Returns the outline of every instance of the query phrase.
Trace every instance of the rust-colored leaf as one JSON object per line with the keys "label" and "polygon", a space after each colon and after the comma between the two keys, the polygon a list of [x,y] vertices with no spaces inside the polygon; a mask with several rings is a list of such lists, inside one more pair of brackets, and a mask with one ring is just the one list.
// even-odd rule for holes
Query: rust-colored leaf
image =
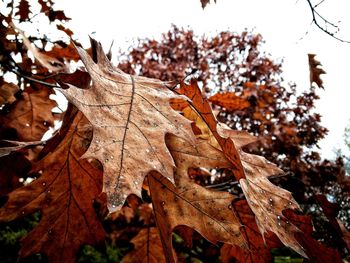
{"label": "rust-colored leaf", "polygon": [[299,243],[303,246],[306,253],[309,258],[310,262],[315,263],[326,263],[330,262],[339,263],[343,262],[342,258],[339,252],[332,248],[326,246],[320,242],[319,242],[312,237],[313,227],[311,217],[307,216],[299,215],[290,210],[285,210],[284,213],[285,217],[296,226],[304,232],[298,232],[294,234]]}
{"label": "rust-colored leaf", "polygon": [[[104,231],[101,224],[98,220],[93,207],[93,201],[101,193],[102,172],[86,160],[79,159],[85,151],[91,138],[91,126],[81,113],[77,113],[70,124],[57,136],[60,138],[65,135],[54,151],[50,153],[32,167],[32,172],[40,177],[31,183],[12,192],[8,196],[8,201],[0,210],[0,221],[10,221],[33,213],[39,210],[41,211],[41,219],[38,225],[21,241],[22,245],[19,257],[25,257],[31,254],[40,253],[46,254],[51,262],[75,262],[76,253],[83,244],[94,244],[104,239]],[[46,146],[52,148],[50,143]]]}
{"label": "rust-colored leaf", "polygon": [[231,92],[227,92],[225,93],[217,93],[209,98],[209,101],[216,105],[223,107],[227,110],[230,111],[244,110],[250,107],[250,102],[243,98],[238,96]]}
{"label": "rust-colored leaf", "polygon": [[226,244],[225,243],[221,249],[221,262],[226,263],[232,262],[235,260],[240,263],[264,263],[272,261],[272,257],[270,251],[273,248],[279,247],[282,245],[277,236],[269,232],[265,235],[265,239],[263,239],[255,221],[255,215],[251,210],[246,200],[241,200],[237,202],[233,202],[233,208],[234,212],[237,216],[240,221],[244,226],[242,232],[244,235],[247,242],[247,248],[243,248],[238,246],[234,246]]}
{"label": "rust-colored leaf", "polygon": [[168,100],[180,97],[168,89],[163,82],[153,79],[128,75],[113,67],[105,55],[100,44],[96,44],[97,64],[82,48],[77,48],[83,62],[92,79],[92,86],[87,89],[80,89],[73,86],[66,90],[60,91],[85,114],[92,124],[94,129],[92,142],[84,157],[90,157],[97,158],[104,165],[104,190],[108,197],[108,207],[111,212],[115,211],[122,205],[129,194],[134,193],[140,196],[144,177],[152,170],[156,170],[172,180],[173,174],[173,160],[165,144],[165,134],[170,133],[189,140],[195,141],[189,121],[171,108]]}
{"label": "rust-colored leaf", "polygon": [[18,187],[23,186],[18,179],[26,177],[30,170],[31,166],[30,162],[20,153],[13,153],[15,154],[8,155],[0,158],[0,196],[6,195]]}
{"label": "rust-colored leaf", "polygon": [[165,263],[166,261],[164,255],[161,240],[157,228],[153,227],[148,227],[150,228],[143,229],[139,232],[137,236],[130,241],[134,244],[134,249],[125,256],[123,257],[122,262],[125,263]]}
{"label": "rust-colored leaf", "polygon": [[65,11],[60,10],[56,10],[50,9],[48,13],[48,17],[50,21],[50,22],[54,22],[56,20],[63,21],[67,21],[71,19],[71,18],[66,17],[65,13],[63,12]]}
{"label": "rust-colored leaf", "polygon": [[313,81],[314,82],[319,86],[317,87],[323,88],[323,82],[321,78],[320,77],[321,74],[325,74],[326,72],[319,66],[322,66],[320,62],[315,59],[316,54],[308,54],[309,65],[310,77],[310,84],[312,85]]}
{"label": "rust-colored leaf", "polygon": [[67,35],[71,37],[73,35],[73,31],[72,31],[68,28],[64,27],[63,25],[59,24],[60,25],[56,25],[57,29],[62,31],[66,33]]}
{"label": "rust-colored leaf", "polygon": [[192,80],[189,86],[182,82],[180,88],[178,91],[179,93],[184,95],[188,97],[192,101],[191,103],[195,110],[210,130],[213,136],[222,149],[227,159],[231,161],[234,172],[237,179],[245,178],[244,171],[239,155],[235,146],[231,138],[224,137],[220,135],[220,130],[218,130],[219,126],[217,121],[207,100],[203,98],[200,90],[196,81]]}
{"label": "rust-colored leaf", "polygon": [[47,88],[42,86],[36,85],[36,89],[28,88],[21,94],[21,98],[14,102],[11,106],[11,111],[7,114],[0,117],[2,125],[0,126],[2,130],[7,129],[14,129],[17,133],[18,140],[25,141],[39,141],[47,130],[54,125],[54,121],[58,117],[52,113],[52,109],[57,106],[57,103],[49,98],[49,96],[54,93]]}
{"label": "rust-colored leaf", "polygon": [[326,197],[326,196],[319,194],[315,196],[315,198],[320,207],[321,207],[324,214],[327,218],[334,232],[333,234],[338,236],[341,241],[349,252],[350,252],[350,235],[349,231],[347,231],[343,224],[337,217],[338,214],[340,209],[340,205],[336,203],[329,202]]}
{"label": "rust-colored leaf", "polygon": [[[203,10],[209,2],[210,4],[210,0],[200,0]],[[213,1],[216,3],[216,0]]]}
{"label": "rust-colored leaf", "polygon": [[30,6],[27,0],[22,0],[19,2],[18,9],[18,10],[15,15],[19,15],[20,19],[20,23],[21,22],[25,21],[29,19],[29,14],[31,13],[30,8]]}
{"label": "rust-colored leaf", "polygon": [[42,13],[47,14],[53,4],[54,3],[50,0],[38,0],[38,2],[41,6],[41,12],[44,12]]}

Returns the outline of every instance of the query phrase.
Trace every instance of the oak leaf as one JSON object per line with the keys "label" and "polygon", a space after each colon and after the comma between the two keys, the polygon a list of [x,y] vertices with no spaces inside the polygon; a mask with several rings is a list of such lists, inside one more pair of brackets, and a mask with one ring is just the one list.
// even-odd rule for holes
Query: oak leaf
{"label": "oak leaf", "polygon": [[231,194],[206,189],[199,185],[192,183],[187,180],[181,180],[181,183],[176,187],[165,177],[153,170],[148,176],[148,183],[151,191],[153,207],[155,212],[155,217],[162,239],[165,256],[169,262],[176,262],[172,247],[172,232],[176,226],[184,225],[193,228],[209,241],[215,244],[219,241],[231,244],[236,244],[242,246],[246,244],[240,230],[241,226],[232,212],[232,207],[231,203],[234,198]]}
{"label": "oak leaf", "polygon": [[[201,119],[199,126],[203,127],[203,122],[206,124],[215,139],[227,158],[232,164],[232,169],[235,177],[239,181],[248,203],[255,215],[257,224],[263,237],[265,232],[270,231],[276,234],[284,245],[290,247],[306,258],[305,252],[293,235],[300,230],[286,219],[282,213],[283,209],[300,209],[290,192],[274,185],[268,180],[268,177],[282,172],[277,166],[269,162],[263,157],[251,154],[244,153],[242,149],[245,145],[241,143],[241,138],[244,133],[238,133],[229,129],[222,125],[219,125],[212,112],[209,103],[202,96],[196,81],[192,81],[189,85],[182,84],[179,90],[180,93],[185,95],[190,98],[192,102],[191,107],[193,107]],[[246,142],[250,142],[254,141],[254,137],[245,132]],[[240,136],[235,138],[236,134]],[[195,119],[200,121],[200,118]]]}
{"label": "oak leaf", "polygon": [[343,262],[342,258],[340,254],[336,249],[326,246],[320,242],[319,242],[312,237],[313,231],[313,226],[312,221],[310,216],[299,215],[295,213],[289,209],[283,211],[286,218],[296,226],[303,231],[295,233],[295,236],[298,241],[304,248],[306,253],[309,258],[310,262],[315,263],[325,263],[332,262],[339,263]]}
{"label": "oak leaf", "polygon": [[20,22],[21,22],[25,21],[29,19],[29,14],[31,13],[30,8],[30,6],[27,0],[21,0],[18,5],[18,10],[15,15],[19,15],[20,19],[19,18]]}
{"label": "oak leaf", "polygon": [[164,255],[161,240],[157,228],[153,227],[149,227],[141,230],[131,241],[135,246],[133,250],[123,257],[122,262],[125,263],[165,263],[166,261]]}
{"label": "oak leaf", "polygon": [[36,60],[43,66],[52,72],[68,71],[68,67],[65,63],[60,60],[55,56],[49,55],[45,52],[41,51],[27,38],[22,30],[17,27],[12,23],[10,23],[11,26],[19,32],[23,39],[23,43],[26,48],[31,52]]}
{"label": "oak leaf", "polygon": [[188,169],[196,167],[208,168],[223,167],[231,167],[232,165],[225,157],[223,153],[214,147],[205,139],[198,138],[196,144],[192,145],[184,139],[175,136],[169,135],[166,140],[167,144],[176,164],[175,177],[176,186],[172,185],[168,180],[162,178],[161,175],[154,173],[148,174],[148,181],[155,213],[156,221],[162,237],[164,248],[168,260],[174,260],[173,255],[169,253],[172,249],[171,238],[173,230],[178,226],[187,226],[197,231],[204,237],[211,242],[215,244],[219,241],[231,244],[236,244],[240,246],[245,246],[245,241],[240,230],[241,225],[237,220],[232,212],[232,208],[231,204],[234,197],[229,193],[210,190],[205,188],[190,181],[188,177]]}
{"label": "oak leaf", "polygon": [[[0,222],[7,222],[33,213],[39,210],[41,211],[41,219],[37,226],[25,237],[21,240],[22,246],[20,253],[21,258],[37,253],[45,253],[51,262],[75,262],[76,254],[82,244],[94,244],[104,240],[104,231],[97,217],[93,207],[93,200],[101,193],[102,183],[102,172],[86,160],[80,159],[91,139],[91,126],[81,113],[77,113],[70,124],[53,139],[53,144],[57,143],[58,139],[62,139],[53,152],[49,152],[43,159],[33,165],[32,173],[40,177],[24,187],[19,188],[9,194],[7,203],[0,210]],[[52,150],[52,145],[48,143],[47,147]]]}
{"label": "oak leaf", "polygon": [[246,200],[240,200],[233,203],[233,210],[236,215],[240,221],[244,226],[243,233],[247,242],[247,249],[238,246],[234,246],[226,244],[225,243],[221,249],[221,255],[220,257],[223,263],[227,263],[235,260],[240,263],[263,263],[272,261],[272,257],[270,251],[273,248],[279,247],[282,245],[277,236],[270,232],[265,235],[265,240],[263,239],[255,221],[255,215],[251,210]]}
{"label": "oak leaf", "polygon": [[87,89],[80,89],[70,85],[69,89],[60,91],[85,114],[94,127],[93,139],[89,148],[82,158],[92,157],[97,159],[104,165],[104,182],[103,191],[107,193],[108,199],[108,207],[111,213],[115,211],[124,203],[127,196],[132,193],[140,196],[144,177],[152,170],[157,170],[172,181],[173,175],[173,160],[165,144],[165,134],[171,133],[194,142],[195,140],[189,121],[170,107],[169,102],[170,98],[181,98],[167,88],[163,82],[153,79],[128,75],[118,69],[114,68],[104,53],[100,44],[96,44],[97,64],[83,49],[76,47],[85,66],[92,79],[92,86]]}
{"label": "oak leaf", "polygon": [[326,72],[320,67],[321,65],[321,63],[315,59],[316,54],[308,54],[309,65],[310,77],[310,83],[311,85],[314,81],[318,86],[318,87],[323,88],[323,82],[321,78],[320,77],[321,74],[325,74]]}
{"label": "oak leaf", "polygon": [[54,125],[54,121],[58,119],[58,115],[52,113],[52,109],[57,106],[57,103],[49,98],[49,96],[54,93],[47,88],[36,84],[35,88],[26,88],[22,93],[20,98],[11,105],[11,109],[9,113],[0,117],[2,125],[0,126],[2,130],[7,129],[12,129],[16,130],[18,140],[23,141],[39,141],[47,130]]}

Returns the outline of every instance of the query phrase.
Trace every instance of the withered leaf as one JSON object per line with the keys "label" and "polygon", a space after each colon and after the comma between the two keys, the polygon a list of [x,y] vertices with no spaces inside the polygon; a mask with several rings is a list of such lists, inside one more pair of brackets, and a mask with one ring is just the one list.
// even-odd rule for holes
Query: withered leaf
{"label": "withered leaf", "polygon": [[65,13],[63,12],[65,11],[60,10],[56,10],[50,9],[48,15],[48,19],[49,17],[50,22],[54,22],[56,20],[63,21],[67,21],[71,19],[71,18],[66,17]]}
{"label": "withered leaf", "polygon": [[30,8],[30,6],[27,0],[21,0],[18,5],[18,10],[15,15],[19,15],[20,19],[20,23],[21,22],[25,21],[29,19],[29,14],[31,13]]}
{"label": "withered leaf", "polygon": [[221,261],[225,263],[231,262],[235,260],[240,263],[264,263],[272,261],[272,257],[270,251],[273,248],[279,247],[282,245],[277,236],[269,232],[265,236],[265,240],[263,239],[255,221],[255,215],[251,210],[246,200],[240,200],[233,203],[233,210],[236,215],[240,221],[244,226],[243,233],[247,242],[247,248],[243,248],[238,246],[234,246],[226,244],[225,243],[221,249]]}
{"label": "withered leaf", "polygon": [[169,99],[181,97],[167,88],[163,82],[153,79],[128,75],[113,67],[105,55],[100,44],[96,44],[97,63],[81,48],[77,48],[83,62],[92,79],[92,86],[87,89],[80,89],[73,86],[66,90],[60,90],[64,95],[85,114],[92,124],[94,129],[92,142],[84,157],[91,157],[96,158],[104,165],[104,186],[103,191],[107,193],[108,199],[108,207],[111,212],[116,211],[123,203],[129,194],[134,193],[140,196],[144,177],[152,170],[157,170],[172,181],[173,173],[173,160],[165,144],[165,134],[171,133],[183,138],[193,141],[195,140],[189,121],[171,108],[169,104]]}
{"label": "withered leaf", "polygon": [[54,3],[50,0],[38,0],[38,2],[41,6],[41,12],[45,13],[46,15],[47,13],[50,9],[50,8],[53,4]]}
{"label": "withered leaf", "polygon": [[235,111],[247,109],[250,105],[249,101],[243,98],[238,96],[231,92],[227,92],[225,93],[217,93],[209,98],[209,101],[216,105],[223,107],[227,110],[230,111]]}
{"label": "withered leaf", "polygon": [[[203,10],[209,2],[210,4],[210,0],[200,0]],[[216,3],[216,0],[213,1]]]}
{"label": "withered leaf", "polygon": [[12,23],[11,26],[17,30],[19,32],[23,39],[23,43],[26,48],[31,52],[37,61],[43,66],[49,70],[53,72],[67,71],[68,69],[67,65],[63,62],[59,60],[56,56],[49,55],[45,52],[40,51],[37,47],[32,44],[30,40],[26,37],[23,31],[18,28]]}
{"label": "withered leaf", "polygon": [[12,83],[6,83],[6,82],[2,84],[0,88],[0,106],[4,104],[9,104],[13,103],[16,99],[14,95],[18,90],[19,92],[19,87],[16,85]]}
{"label": "withered leaf", "polygon": [[219,241],[231,244],[236,244],[241,246],[245,246],[245,241],[241,233],[239,222],[232,212],[231,202],[235,197],[228,193],[209,190],[199,185],[189,182],[189,180],[182,179],[177,188],[165,177],[154,171],[148,175],[148,182],[152,197],[152,201],[155,213],[156,222],[161,234],[165,254],[167,259],[171,262],[176,262],[175,257],[172,251],[172,232],[176,226],[184,225],[193,228],[209,241],[215,244]]}
{"label": "withered leaf", "polygon": [[[268,230],[276,234],[283,244],[291,248],[306,258],[306,255],[302,247],[297,241],[294,236],[294,234],[300,231],[299,229],[289,222],[287,218],[283,215],[282,211],[286,209],[293,209],[300,210],[299,206],[290,192],[271,183],[267,178],[270,176],[282,173],[282,171],[277,166],[260,156],[245,153],[241,148],[246,145],[239,145],[239,141],[241,137],[235,138],[235,134],[226,130],[226,134],[234,141],[238,149],[245,173],[245,178],[239,180],[241,187],[250,207],[255,215],[256,221],[260,231],[263,236]],[[246,132],[246,137],[253,137]],[[242,131],[240,135],[245,134]],[[249,139],[245,140],[249,142]]]}
{"label": "withered leaf", "polygon": [[288,209],[284,211],[285,217],[296,226],[304,232],[298,232],[294,234],[299,243],[303,246],[306,253],[309,258],[309,261],[313,263],[326,263],[330,262],[339,263],[343,262],[342,258],[339,252],[333,248],[326,246],[320,242],[319,242],[312,237],[313,228],[312,221],[310,216],[299,215]]}
{"label": "withered leaf", "polygon": [[8,155],[0,158],[0,196],[4,196],[18,187],[22,186],[22,183],[18,179],[26,177],[31,168],[31,163],[26,159],[22,153],[13,153],[15,154]]}
{"label": "withered leaf", "polygon": [[139,232],[137,236],[132,239],[131,241],[135,246],[133,250],[123,257],[122,262],[125,263],[165,263],[166,261],[164,255],[161,240],[157,228],[153,227],[148,227],[150,228],[143,229]]}
{"label": "withered leaf", "polygon": [[59,24],[60,25],[56,25],[57,29],[62,31],[66,33],[67,35],[71,37],[73,35],[73,31],[72,31],[68,28],[64,27],[63,25]]}
{"label": "withered leaf", "polygon": [[321,74],[325,74],[326,72],[320,67],[321,65],[321,63],[315,59],[316,54],[308,54],[309,65],[310,77],[310,84],[312,85],[313,81],[314,82],[319,86],[317,87],[323,88],[323,82],[321,78],[320,77]]}
{"label": "withered leaf", "polygon": [[54,125],[54,121],[58,117],[52,113],[52,109],[57,106],[57,103],[49,98],[49,97],[53,92],[47,88],[42,86],[36,85],[36,89],[28,88],[21,94],[21,98],[17,100],[11,105],[11,109],[9,113],[0,117],[1,123],[1,129],[14,129],[17,133],[18,140],[25,141],[39,141],[47,130]]}
{"label": "withered leaf", "polygon": [[[303,249],[293,235],[300,230],[286,219],[282,213],[283,209],[299,209],[298,205],[289,192],[272,184],[267,177],[283,172],[277,166],[269,162],[264,158],[260,156],[244,153],[241,147],[245,146],[242,142],[251,143],[256,139],[248,133],[233,131],[219,124],[212,113],[209,103],[203,98],[196,82],[192,81],[189,86],[182,84],[181,88],[179,92],[189,97],[192,102],[192,106],[202,119],[196,118],[194,121],[200,122],[197,126],[205,132],[209,129],[215,139],[227,158],[232,164],[232,169],[235,177],[239,181],[248,203],[255,215],[257,224],[262,235],[268,231],[275,233],[284,245],[290,247],[303,256],[307,257]],[[207,128],[203,127],[203,121],[207,126]],[[247,137],[243,140],[242,141],[242,137]],[[211,143],[215,146],[214,142]]]}
{"label": "withered leaf", "polygon": [[[102,172],[86,160],[80,160],[81,156],[87,148],[88,143],[91,138],[91,126],[81,113],[77,113],[70,125],[66,126],[65,136],[54,151],[50,153],[37,163],[33,165],[32,172],[42,176],[27,185],[17,189],[9,194],[7,203],[0,210],[0,222],[7,222],[33,213],[39,210],[41,211],[41,219],[39,223],[26,237],[21,240],[22,246],[19,257],[25,257],[31,254],[40,253],[46,254],[51,262],[75,262],[76,253],[82,244],[94,244],[104,239],[104,231],[94,211],[93,202],[101,192],[102,184]],[[51,147],[48,142],[47,147]]]}
{"label": "withered leaf", "polygon": [[218,129],[218,123],[207,100],[204,99],[200,90],[198,86],[197,81],[193,79],[189,85],[182,83],[178,92],[188,97],[192,101],[191,106],[195,108],[195,110],[198,114],[198,118],[200,118],[210,130],[212,135],[215,139],[222,149],[227,159],[231,161],[232,167],[231,169],[234,170],[235,176],[238,179],[245,177],[243,167],[239,155],[235,146],[231,138],[227,137],[226,138],[220,135],[220,131]]}

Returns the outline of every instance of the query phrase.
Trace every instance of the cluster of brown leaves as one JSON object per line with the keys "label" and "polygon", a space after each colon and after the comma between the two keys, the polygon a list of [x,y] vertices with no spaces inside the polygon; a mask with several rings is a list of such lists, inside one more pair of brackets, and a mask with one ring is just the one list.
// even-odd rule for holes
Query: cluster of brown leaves
{"label": "cluster of brown leaves", "polygon": [[[173,232],[178,233],[189,247],[198,233],[211,243],[222,246],[220,253],[222,262],[229,262],[234,258],[240,262],[267,262],[271,260],[270,249],[284,245],[315,262],[327,262],[330,257],[336,262],[342,262],[339,253],[320,244],[311,237],[312,225],[309,218],[294,214],[300,208],[289,192],[271,183],[268,177],[281,174],[281,170],[263,157],[246,152],[246,148],[256,142],[256,138],[245,131],[234,130],[218,122],[209,102],[239,113],[252,107],[253,96],[261,96],[256,91],[257,81],[245,82],[247,93],[217,94],[206,100],[195,80],[188,83],[181,82],[179,89],[174,83],[125,73],[111,64],[98,42],[92,41],[92,57],[82,48],[72,49],[74,44],[62,45],[57,42],[49,53],[32,45],[32,41],[12,25],[11,16],[2,16],[1,31],[3,50],[1,58],[4,71],[17,73],[21,82],[16,86],[1,79],[2,100],[0,137],[7,155],[0,158],[1,195],[6,200],[0,210],[0,222],[7,222],[41,211],[40,223],[21,241],[20,259],[35,253],[45,254],[51,262],[74,262],[81,245],[101,243],[107,236],[115,242],[125,239],[135,247],[124,256],[123,262],[177,262],[177,254],[173,247]],[[238,182],[242,189],[240,198],[227,192],[210,189],[197,183],[200,173],[193,179],[190,172],[194,169],[224,169],[230,178]],[[188,66],[186,61],[176,64],[177,57],[168,52],[168,65],[173,67],[174,72],[158,71],[159,64],[154,62],[147,72],[179,78]],[[64,115],[51,113],[57,102],[50,99],[52,85],[58,87],[56,92],[62,92],[71,103]],[[261,108],[271,110],[278,88],[260,84],[259,89],[264,95],[257,102]],[[122,219],[127,223],[138,221],[138,227],[109,232],[102,225],[103,220],[114,222]],[[62,128],[43,146],[31,141],[40,141],[43,135],[58,120],[62,120]],[[62,11],[52,11],[51,2],[39,1],[50,21],[66,19]],[[17,14],[22,22],[29,19],[30,7],[27,1],[20,0]],[[68,61],[82,59],[86,70],[78,70],[71,74],[67,72]],[[205,84],[212,73],[208,61],[202,60],[199,64],[203,73],[200,80]],[[207,47],[223,53],[227,46],[220,37],[213,42],[204,42]],[[258,56],[254,50],[248,54],[246,76]],[[221,35],[226,41],[236,39],[241,50],[247,43],[226,33]],[[265,73],[272,64],[266,59],[264,68],[256,68],[251,76]],[[224,60],[214,54],[207,54],[212,62]],[[346,236],[340,225],[333,224],[341,237]],[[17,63],[11,58],[15,54],[20,54],[23,62]],[[260,37],[251,38],[250,45],[257,47]],[[186,49],[180,57],[190,57],[192,50]],[[141,56],[144,63],[148,59],[141,50],[134,56]],[[7,35],[20,36],[20,40],[8,40]],[[286,133],[293,133],[293,127],[282,127]],[[36,179],[24,185],[20,184],[28,177]],[[28,49],[35,56],[34,62],[28,57]],[[218,72],[217,82],[224,79],[223,73]],[[188,37],[192,45],[199,45]],[[180,73],[176,65],[183,66]],[[194,63],[198,61],[193,53]],[[9,154],[9,149],[17,152]],[[322,251],[324,258],[318,256]]]}

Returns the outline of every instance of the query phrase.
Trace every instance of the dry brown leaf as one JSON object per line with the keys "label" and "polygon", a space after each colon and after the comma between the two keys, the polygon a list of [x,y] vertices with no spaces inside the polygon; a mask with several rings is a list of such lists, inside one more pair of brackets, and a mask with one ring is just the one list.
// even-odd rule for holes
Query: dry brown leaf
{"label": "dry brown leaf", "polygon": [[309,65],[310,77],[310,84],[312,85],[313,81],[314,82],[319,86],[317,87],[323,88],[323,82],[321,78],[320,77],[321,74],[325,74],[326,72],[319,66],[322,66],[322,64],[314,58],[317,55],[313,54],[308,54]]}
{"label": "dry brown leaf", "polygon": [[165,263],[166,261],[164,255],[161,240],[157,228],[153,227],[148,227],[150,228],[143,229],[139,232],[137,236],[132,239],[131,241],[135,246],[133,250],[123,257],[122,262],[125,263]]}
{"label": "dry brown leaf", "polygon": [[[192,80],[189,86],[182,82],[178,92],[188,97],[192,101],[190,107],[192,107],[196,110],[190,110],[191,112],[195,112],[193,121],[201,119],[201,123],[195,126],[201,125],[199,128],[208,127],[204,129],[209,129],[210,133],[209,137],[213,137],[210,143],[215,147],[220,147],[228,160],[230,160],[232,167],[231,169],[234,171],[236,179],[245,178],[243,166],[241,162],[240,157],[234,144],[231,138],[220,135],[221,130],[209,104],[207,100],[204,99],[196,81],[197,80]],[[214,143],[215,140],[218,143]]]}
{"label": "dry brown leaf", "polygon": [[[200,0],[203,10],[209,2],[210,4],[210,0]],[[213,1],[216,3],[216,0]]]}
{"label": "dry brown leaf", "polygon": [[236,261],[240,263],[264,263],[272,261],[272,257],[270,251],[273,248],[283,246],[279,240],[275,235],[270,232],[265,236],[265,243],[258,228],[255,221],[255,215],[251,210],[246,200],[240,200],[233,203],[233,208],[234,212],[244,226],[243,233],[247,242],[247,248],[242,248],[238,246],[234,246],[226,244],[225,243],[221,249],[220,258],[223,263],[227,263],[231,262]]}
{"label": "dry brown leaf", "polygon": [[111,212],[116,211],[124,202],[127,196],[132,193],[140,196],[144,177],[152,170],[157,170],[172,181],[173,175],[173,160],[165,144],[165,134],[171,133],[194,142],[195,140],[189,121],[171,108],[169,104],[170,99],[180,97],[168,89],[163,82],[157,80],[129,75],[113,67],[105,55],[100,44],[96,44],[97,64],[82,48],[77,48],[83,62],[92,79],[92,86],[87,89],[79,89],[73,86],[66,90],[60,90],[64,95],[84,113],[93,125],[93,140],[84,158],[91,157],[96,158],[104,165],[104,187],[103,191],[107,193],[108,199],[108,207]]}
{"label": "dry brown leaf", "polygon": [[22,97],[11,105],[11,111],[6,115],[0,117],[2,124],[1,129],[14,129],[17,133],[18,140],[25,141],[39,141],[47,130],[54,125],[54,122],[58,117],[52,113],[52,109],[57,106],[57,103],[49,98],[49,97],[53,92],[46,87],[36,86],[36,90],[28,88],[22,93]]}
{"label": "dry brown leaf", "polygon": [[209,98],[209,101],[216,105],[223,107],[227,110],[229,111],[233,111],[244,110],[251,106],[250,105],[249,101],[243,98],[238,96],[231,92],[228,92],[224,93],[217,93]]}
{"label": "dry brown leaf", "polygon": [[27,0],[20,0],[20,1],[17,7],[18,9],[18,10],[15,15],[19,15],[20,19],[19,18],[20,22],[21,22],[25,21],[29,19],[29,14],[31,13],[30,8],[30,6]]}
{"label": "dry brown leaf", "polygon": [[15,96],[14,96],[19,89],[18,86],[12,83],[4,83],[0,88],[0,106],[7,103],[7,104],[11,104],[12,103],[17,100],[16,99]]}
{"label": "dry brown leaf", "polygon": [[[104,230],[96,215],[93,205],[94,199],[101,193],[102,183],[102,172],[86,160],[80,160],[80,156],[84,153],[91,139],[91,126],[81,113],[77,113],[71,124],[66,127],[67,130],[63,130],[55,137],[62,139],[56,149],[33,166],[32,171],[41,176],[33,182],[10,193],[7,202],[0,210],[0,222],[7,222],[33,213],[39,210],[41,211],[41,220],[29,234],[21,240],[22,246],[20,253],[21,258],[37,253],[46,254],[51,262],[75,262],[76,253],[83,244],[94,244],[104,240]],[[46,146],[51,149],[50,143]]]}
{"label": "dry brown leaf", "polygon": [[192,183],[188,180],[182,179],[180,184],[176,187],[166,178],[154,171],[148,174],[148,182],[152,197],[152,201],[157,225],[162,236],[163,246],[166,257],[169,262],[175,262],[175,256],[172,252],[172,232],[176,226],[183,225],[193,228],[209,241],[215,244],[219,241],[231,244],[236,244],[242,246],[247,245],[240,231],[241,226],[237,219],[232,212],[232,201],[235,197],[228,193],[209,190],[199,185]]}
{"label": "dry brown leaf", "polygon": [[22,153],[17,153],[9,155],[0,158],[0,196],[3,196],[9,193],[19,187],[23,185],[18,179],[27,177],[27,175],[31,168],[31,163],[26,159]]}
{"label": "dry brown leaf", "polygon": [[201,168],[214,168],[218,167],[223,168],[229,168],[233,165],[227,160],[222,151],[219,150],[210,144],[207,139],[198,138],[197,143],[193,146],[187,141],[181,138],[174,136],[168,136],[166,141],[170,151],[174,159],[176,166],[176,174],[175,181],[177,182],[184,178],[188,178],[188,169],[200,167]]}
{"label": "dry brown leaf", "polygon": [[54,56],[50,56],[45,53],[47,52],[42,52],[30,42],[30,41],[25,35],[23,31],[18,28],[12,23],[11,26],[17,30],[22,37],[23,39],[23,43],[27,49],[31,52],[37,61],[43,66],[49,70],[53,72],[68,71],[68,68],[66,64],[58,59]]}
{"label": "dry brown leaf", "polygon": [[[260,156],[244,153],[242,149],[245,145],[243,142],[250,143],[255,140],[253,136],[243,132],[232,131],[224,126],[219,124],[211,112],[209,103],[203,98],[196,82],[192,81],[189,86],[182,84],[181,88],[179,92],[189,97],[192,101],[192,106],[202,119],[196,117],[196,124],[204,133],[208,133],[208,127],[212,134],[210,136],[215,138],[227,158],[233,165],[233,172],[237,180],[239,180],[241,186],[248,203],[255,215],[257,224],[262,235],[268,231],[275,233],[283,244],[291,248],[303,256],[307,257],[302,247],[297,241],[293,235],[300,230],[286,219],[281,212],[286,209],[299,209],[298,205],[292,196],[290,192],[274,185],[268,180],[268,177],[282,172],[277,166],[269,162],[264,158]],[[207,129],[203,128],[203,123],[207,124]],[[244,141],[241,137],[245,137]]]}

